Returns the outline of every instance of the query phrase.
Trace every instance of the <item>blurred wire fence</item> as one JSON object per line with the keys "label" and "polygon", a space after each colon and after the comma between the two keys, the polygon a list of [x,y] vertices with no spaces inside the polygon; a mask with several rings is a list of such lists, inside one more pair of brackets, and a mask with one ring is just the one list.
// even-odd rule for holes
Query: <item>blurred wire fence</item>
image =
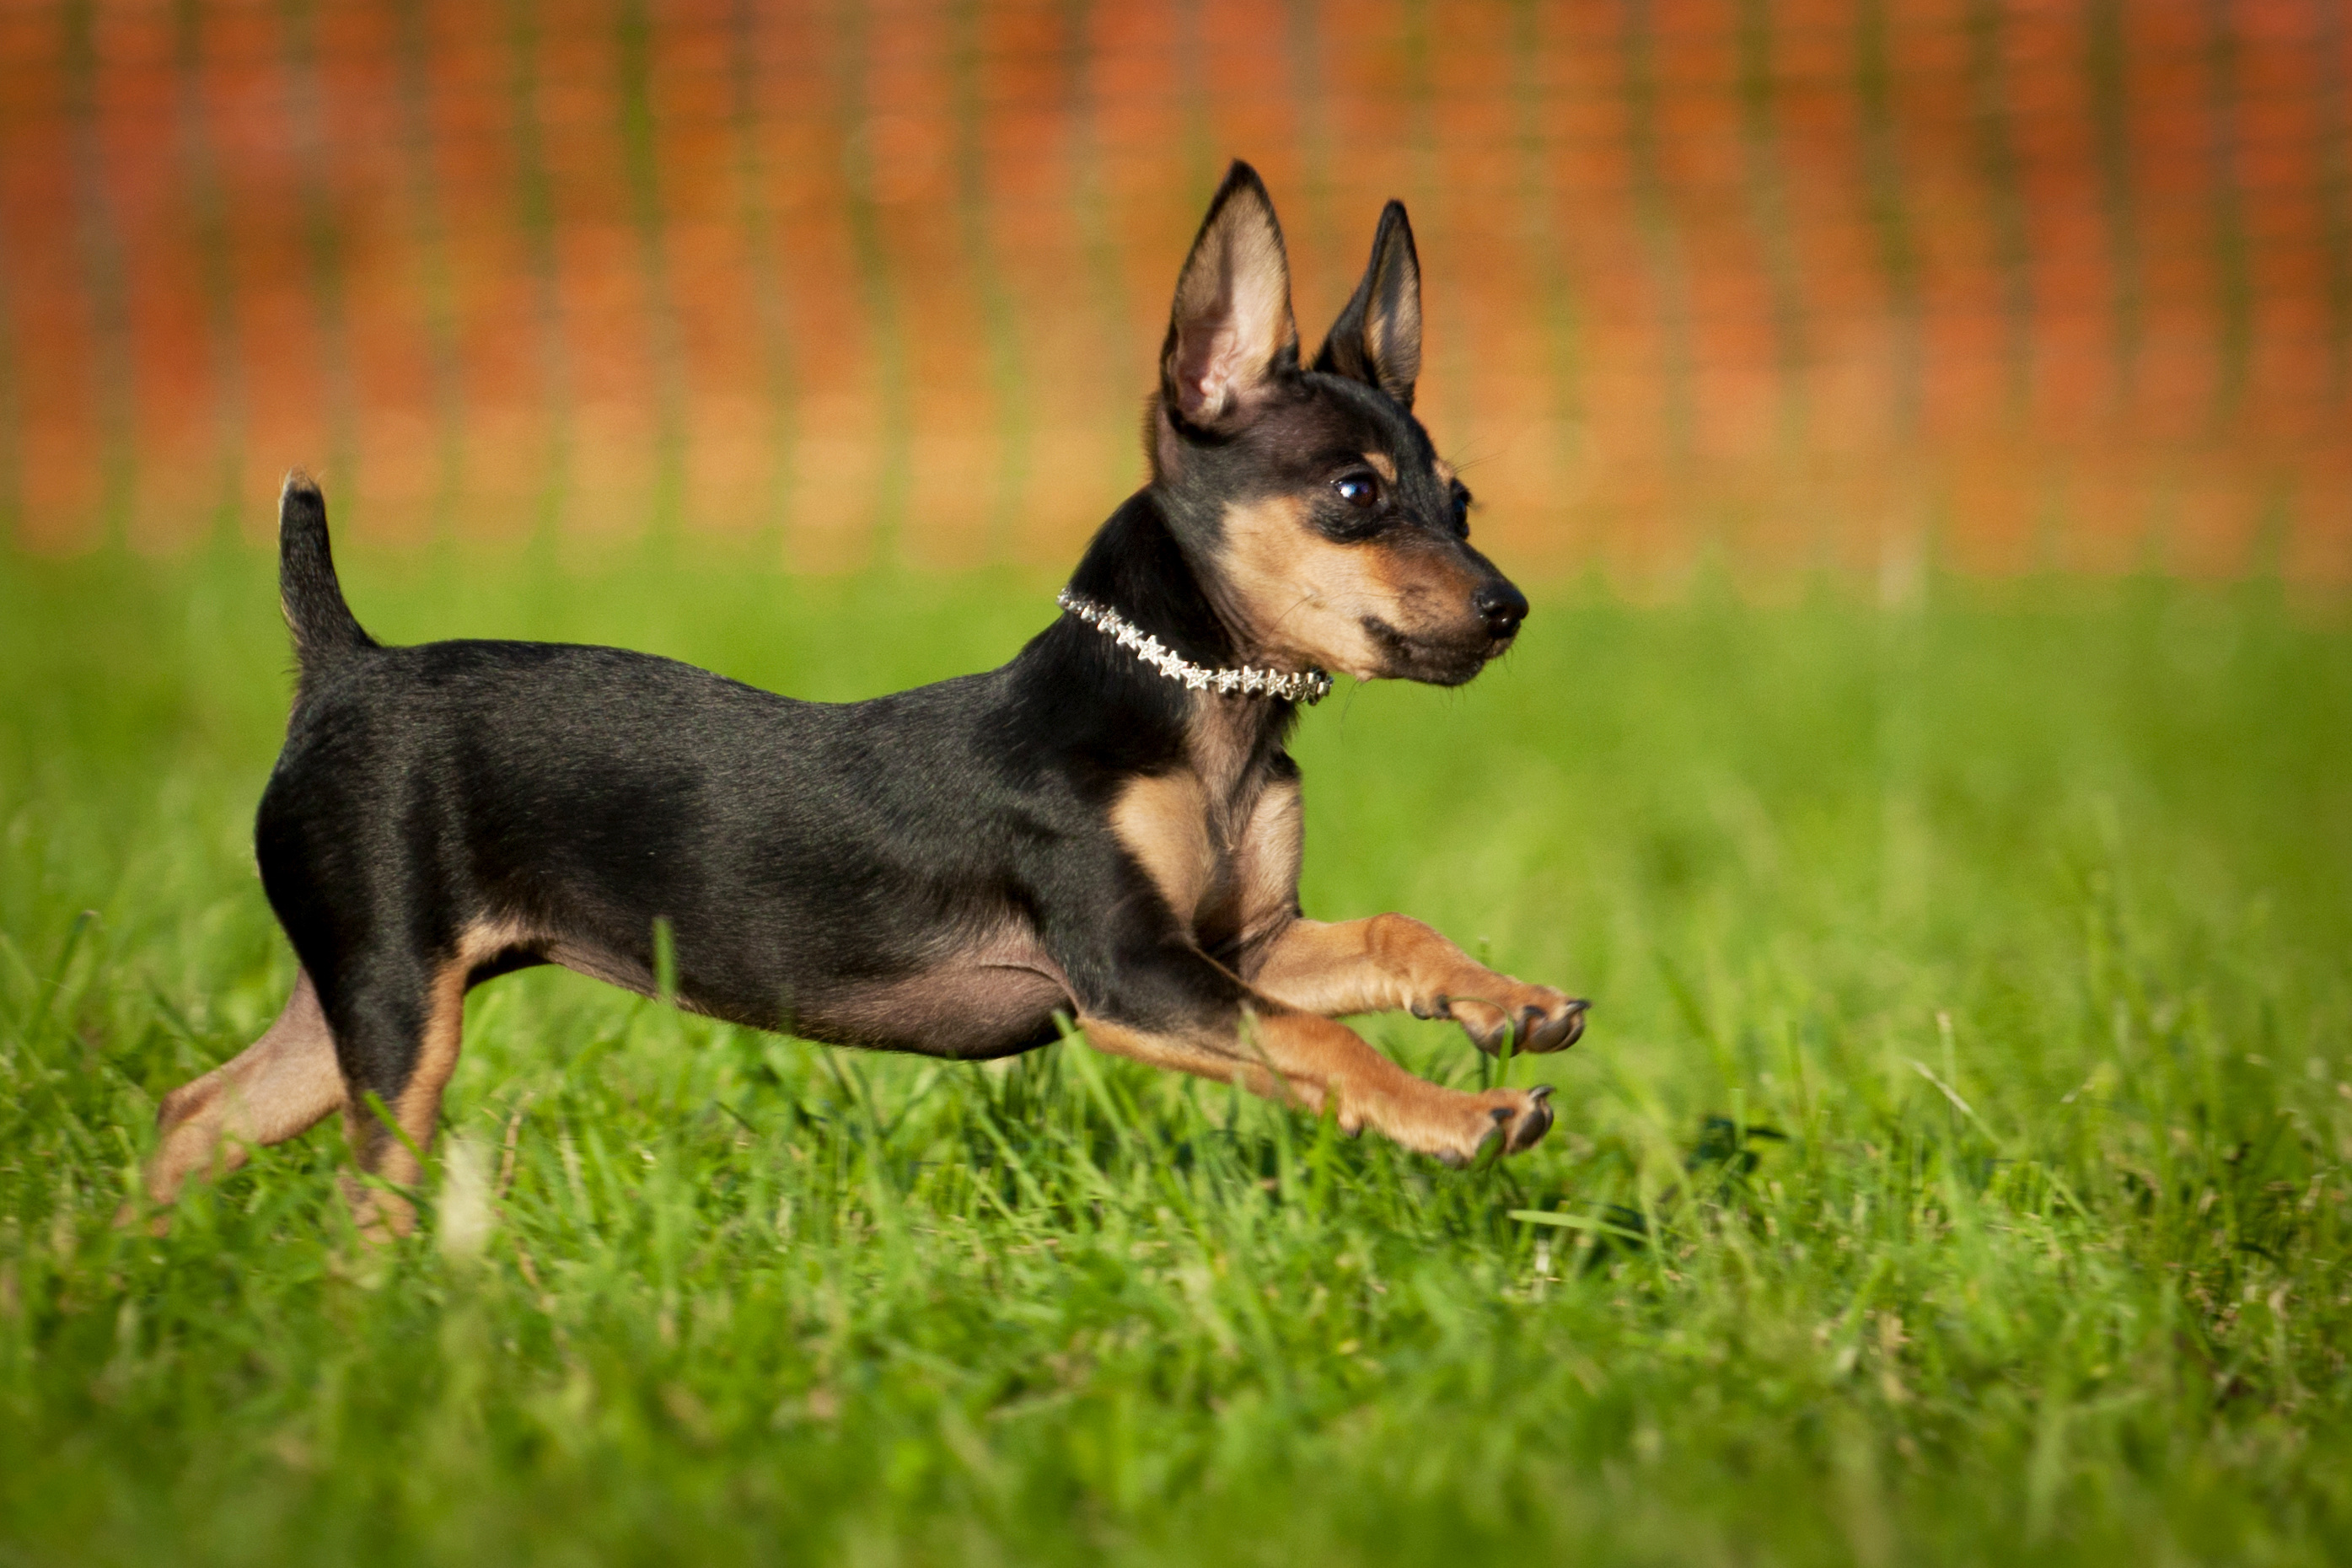
{"label": "blurred wire fence", "polygon": [[1246,155],[1265,173],[1290,234],[1303,332],[1318,334],[1360,268],[1381,199],[1412,206],[1429,288],[1424,418],[1482,495],[1481,533],[1524,569],[1670,570],[1707,548],[1765,569],[1947,559],[1970,570],[2160,568],[2352,582],[2352,50],[2344,0],[1612,0],[1564,5],[1371,0],[972,0],[943,5],[782,0],[0,0],[0,524],[37,550],[267,532],[278,474],[296,461],[322,470],[345,525],[376,539],[730,531],[772,541],[779,560],[814,569],[1063,558],[1140,475],[1138,426],[1176,266],[1224,159]]}

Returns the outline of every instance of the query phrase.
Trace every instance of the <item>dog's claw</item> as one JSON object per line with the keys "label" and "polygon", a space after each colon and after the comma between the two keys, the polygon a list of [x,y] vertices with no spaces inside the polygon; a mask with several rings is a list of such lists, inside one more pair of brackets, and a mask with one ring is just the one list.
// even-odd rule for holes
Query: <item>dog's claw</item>
{"label": "dog's claw", "polygon": [[1582,998],[1567,998],[1555,1016],[1547,1017],[1543,1009],[1532,1006],[1524,1010],[1520,1035],[1522,1048],[1532,1053],[1544,1053],[1566,1048],[1580,1038],[1590,1004]]}
{"label": "dog's claw", "polygon": [[1554,1111],[1549,1102],[1553,1086],[1538,1084],[1525,1090],[1493,1090],[1481,1097],[1485,1119],[1464,1130],[1465,1143],[1432,1152],[1448,1168],[1465,1168],[1491,1155],[1510,1155],[1522,1152],[1540,1142],[1554,1122]]}
{"label": "dog's claw", "polygon": [[1525,1003],[1513,1013],[1494,1009],[1493,1022],[1482,1027],[1479,1018],[1454,1014],[1476,1046],[1488,1055],[1499,1055],[1507,1037],[1512,1041],[1515,1053],[1545,1054],[1567,1048],[1580,1038],[1590,1004],[1581,998],[1568,998],[1550,992],[1547,999]]}
{"label": "dog's claw", "polygon": [[1552,1085],[1537,1085],[1529,1090],[1529,1108],[1514,1132],[1507,1152],[1516,1153],[1531,1147],[1545,1136],[1554,1121],[1554,1112],[1549,1103]]}

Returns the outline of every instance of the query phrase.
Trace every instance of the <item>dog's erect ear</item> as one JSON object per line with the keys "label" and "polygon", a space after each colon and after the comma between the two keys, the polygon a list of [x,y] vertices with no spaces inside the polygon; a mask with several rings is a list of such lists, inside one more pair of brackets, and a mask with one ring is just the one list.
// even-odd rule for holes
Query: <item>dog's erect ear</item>
{"label": "dog's erect ear", "polygon": [[1295,368],[1298,352],[1283,240],[1270,199],[1254,169],[1236,160],[1217,192],[1178,281],[1163,356],[1163,395],[1173,411],[1191,425],[1212,427],[1234,423],[1286,364]]}
{"label": "dog's erect ear", "polygon": [[1392,199],[1382,211],[1366,272],[1335,323],[1313,364],[1317,371],[1346,375],[1379,387],[1408,411],[1412,408],[1421,360],[1422,321],[1419,266],[1413,239],[1404,206]]}

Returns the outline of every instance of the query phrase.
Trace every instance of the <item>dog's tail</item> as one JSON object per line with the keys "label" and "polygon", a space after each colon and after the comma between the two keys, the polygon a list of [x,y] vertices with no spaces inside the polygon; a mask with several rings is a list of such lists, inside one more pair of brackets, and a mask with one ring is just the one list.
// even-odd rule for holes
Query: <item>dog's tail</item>
{"label": "dog's tail", "polygon": [[280,495],[280,605],[292,636],[301,672],[306,679],[351,653],[377,646],[355,618],[341,593],[332,560],[324,499],[314,479],[299,468],[289,472]]}

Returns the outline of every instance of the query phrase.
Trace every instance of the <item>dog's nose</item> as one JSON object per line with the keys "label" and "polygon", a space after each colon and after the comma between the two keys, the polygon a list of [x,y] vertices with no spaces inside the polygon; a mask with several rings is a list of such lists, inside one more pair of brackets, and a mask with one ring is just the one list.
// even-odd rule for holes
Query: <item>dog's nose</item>
{"label": "dog's nose", "polygon": [[1484,622],[1489,637],[1496,641],[1507,640],[1516,635],[1528,612],[1528,602],[1515,586],[1507,581],[1498,580],[1479,588],[1473,595],[1472,607]]}

